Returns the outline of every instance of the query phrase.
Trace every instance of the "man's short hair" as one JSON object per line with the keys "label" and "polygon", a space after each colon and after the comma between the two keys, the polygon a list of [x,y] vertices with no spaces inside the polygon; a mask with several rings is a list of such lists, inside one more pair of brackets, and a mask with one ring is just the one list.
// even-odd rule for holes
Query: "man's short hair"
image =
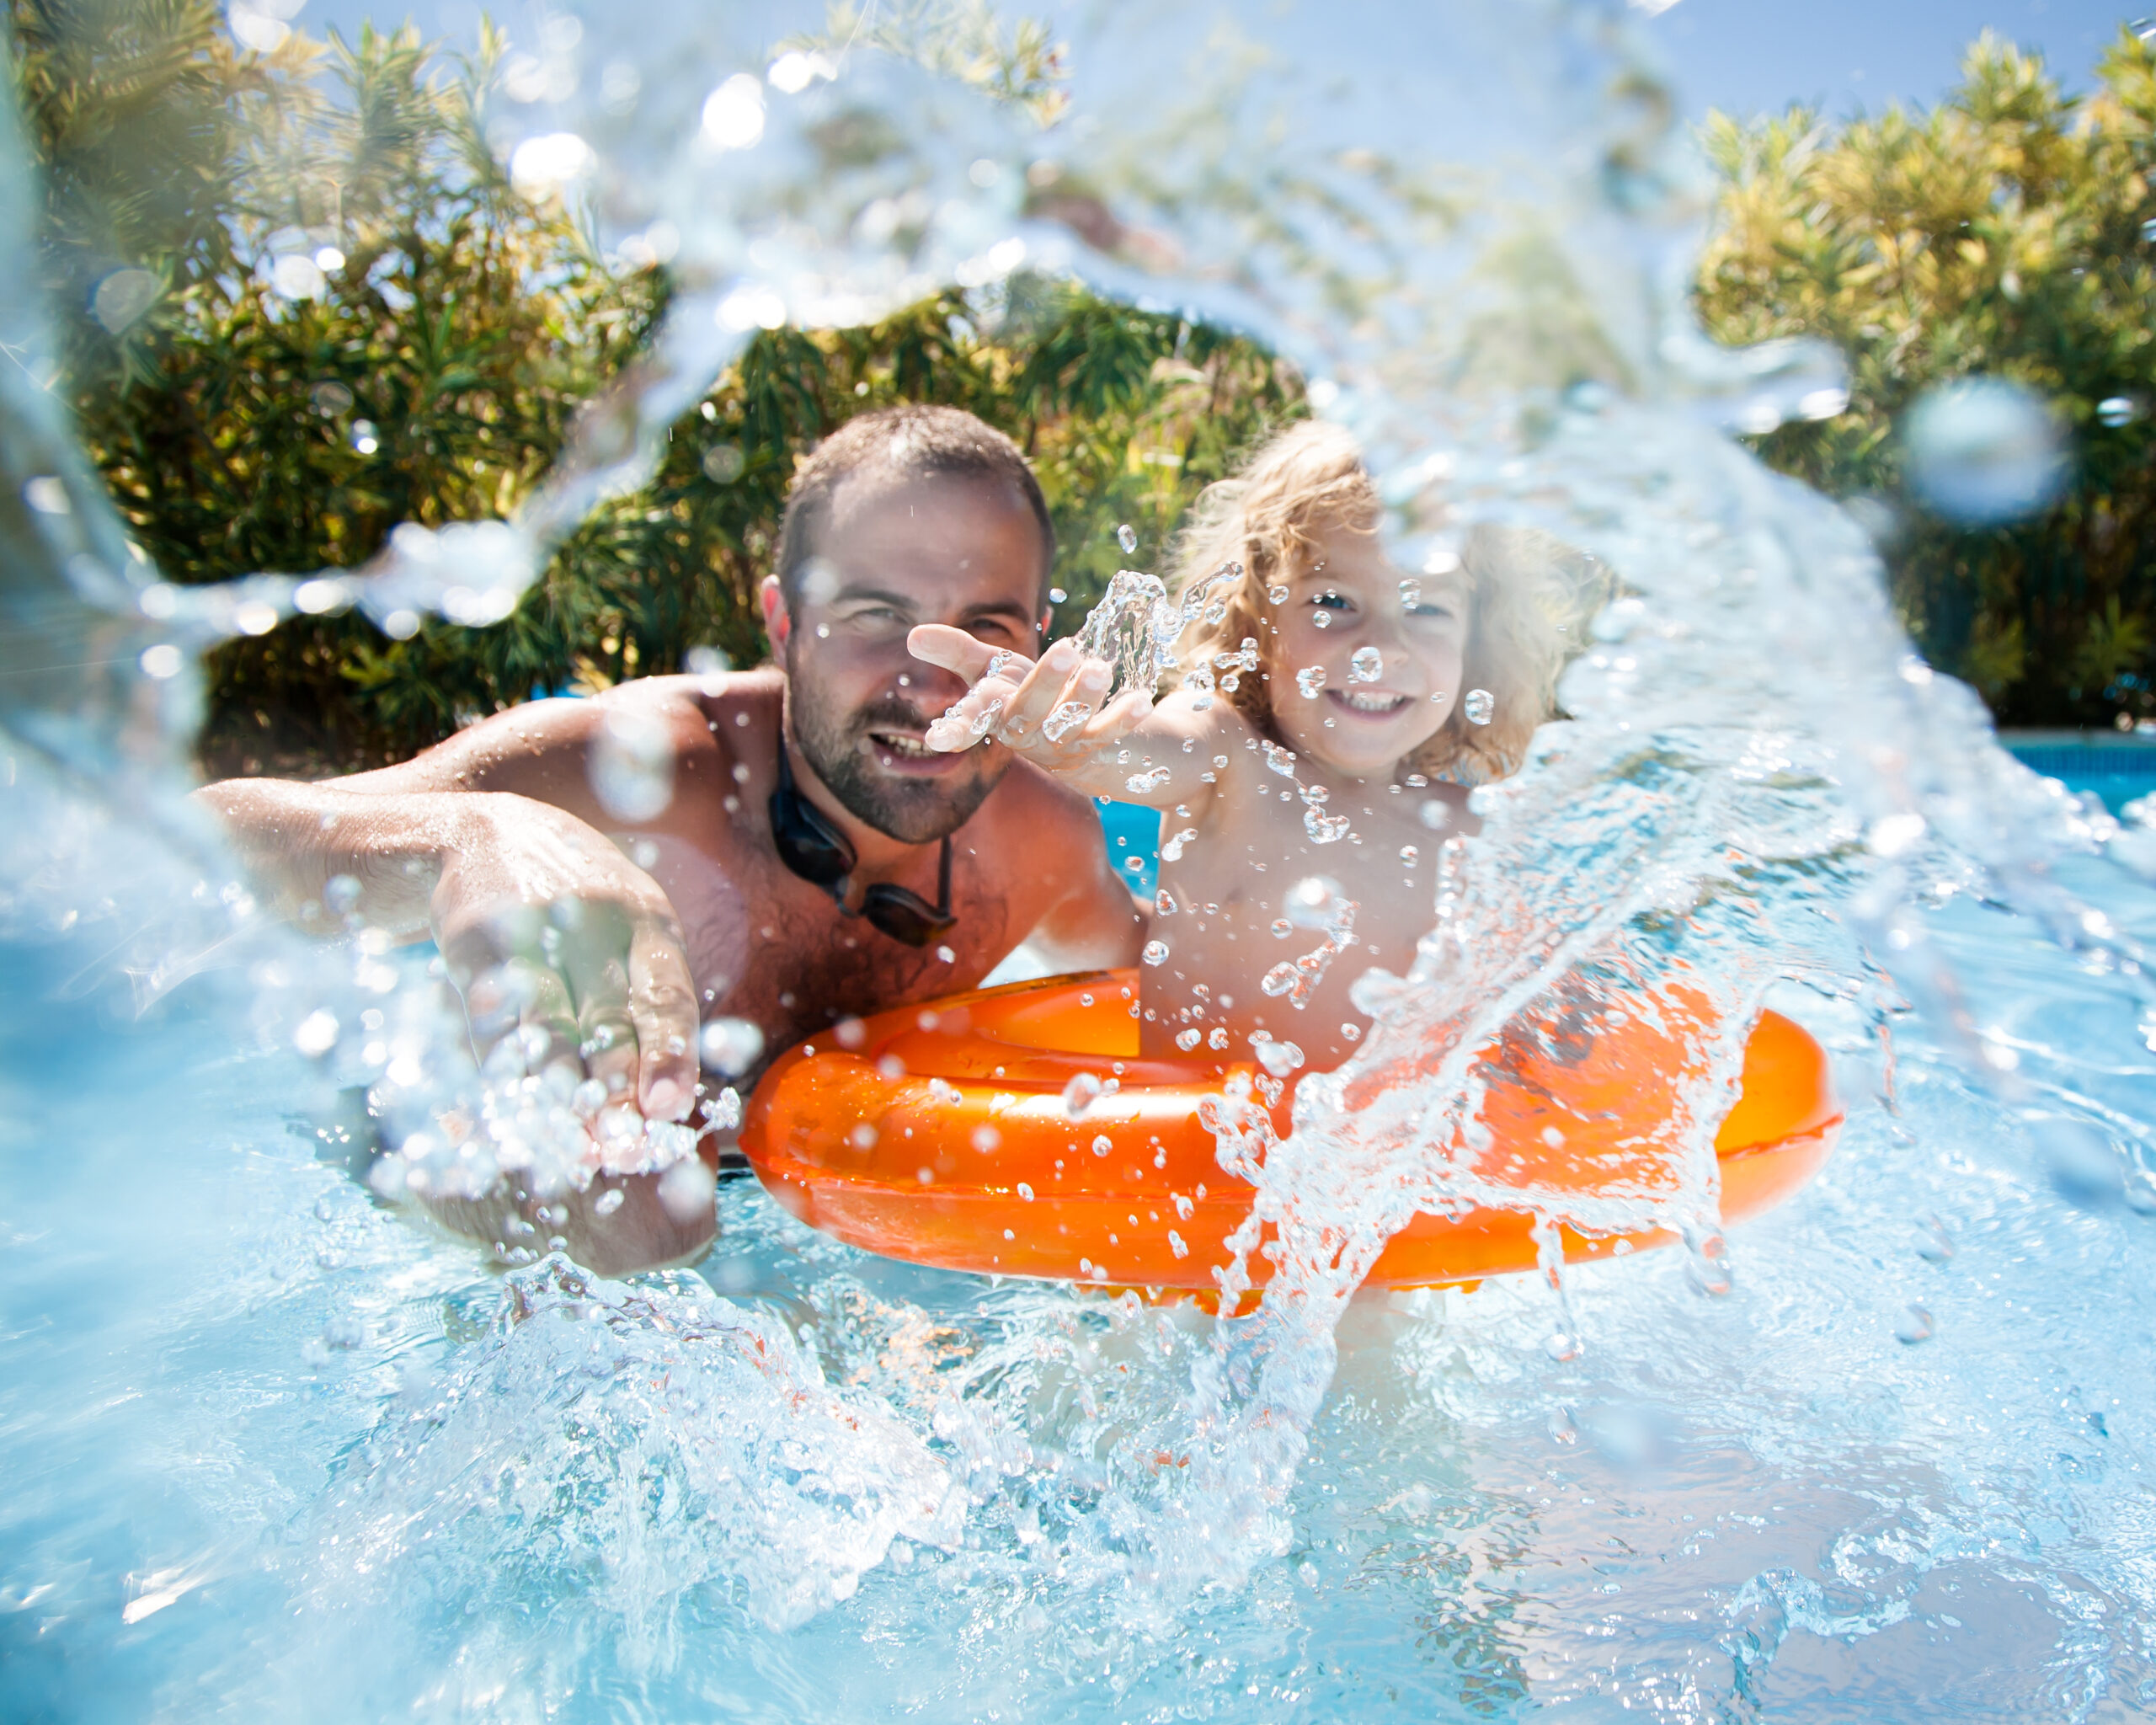
{"label": "man's short hair", "polygon": [[837,489],[849,477],[878,474],[897,478],[927,477],[973,480],[989,486],[1008,485],[1022,494],[1036,519],[1042,541],[1040,605],[1044,608],[1056,548],[1054,531],[1042,490],[1025,456],[1010,438],[968,412],[944,405],[904,404],[865,413],[846,422],[819,444],[798,470],[789,491],[778,549],[776,574],[788,607],[797,601],[800,569],[815,553],[828,522]]}

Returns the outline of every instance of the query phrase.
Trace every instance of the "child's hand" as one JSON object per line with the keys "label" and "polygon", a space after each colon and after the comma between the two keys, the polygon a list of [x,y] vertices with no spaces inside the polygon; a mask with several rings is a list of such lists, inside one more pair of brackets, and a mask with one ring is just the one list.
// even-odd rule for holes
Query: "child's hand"
{"label": "child's hand", "polygon": [[1143,690],[1130,689],[1102,710],[1101,702],[1112,681],[1113,668],[1100,660],[1083,660],[1073,638],[1056,643],[1036,662],[1006,649],[994,649],[960,629],[933,624],[917,627],[909,634],[908,645],[914,656],[957,674],[971,686],[961,701],[928,728],[925,740],[932,750],[958,753],[990,736],[1020,756],[1048,770],[1066,770],[1086,763],[1102,746],[1114,744],[1151,709],[1151,702]]}

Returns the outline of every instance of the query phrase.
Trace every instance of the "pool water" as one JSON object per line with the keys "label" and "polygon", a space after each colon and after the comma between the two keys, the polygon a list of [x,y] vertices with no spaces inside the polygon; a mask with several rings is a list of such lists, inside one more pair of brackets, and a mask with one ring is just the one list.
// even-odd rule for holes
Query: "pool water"
{"label": "pool water", "polygon": [[2156,791],[2156,744],[2140,742],[2032,740],[2009,733],[2001,742],[2015,758],[2037,773],[2057,780],[2072,792],[2097,795],[2113,814],[2120,814],[2128,804]]}
{"label": "pool water", "polygon": [[[704,382],[771,321],[857,322],[954,280],[995,296],[1019,261],[1260,332],[1364,443],[1403,567],[1445,569],[1466,521],[1540,526],[1619,571],[1522,773],[1476,792],[1482,832],[1429,858],[1431,927],[1408,976],[1358,978],[1372,1026],[1347,1083],[1312,1077],[1257,1174],[1283,1261],[1252,1316],[878,1261],[801,1228],[744,1178],[721,1183],[718,1243],[694,1265],[609,1282],[554,1257],[507,1272],[376,1195],[373,1151],[504,1167],[500,1140],[433,1132],[525,1081],[474,1068],[458,1007],[421,953],[304,944],[267,923],[216,843],[172,807],[190,727],[189,655],[305,590],[290,579],[180,595],[152,585],[26,366],[0,367],[0,451],[38,517],[3,510],[13,662],[0,683],[0,1716],[28,1720],[1493,1720],[2131,1719],[2156,1711],[2153,1461],[2156,841],[2044,785],[1998,750],[1973,697],[1910,655],[1864,533],[1722,435],[1845,402],[1832,356],[1803,346],[1707,352],[1673,301],[1702,213],[1664,99],[1613,6],[1497,1],[1070,11],[1073,119],[993,101],[935,41],[772,56],[783,8],[564,4],[533,17],[504,142],[593,166],[601,243],[678,245],[675,307],[624,414],[586,415],[558,473],[517,521],[458,537],[413,530],[344,595],[374,613],[462,612],[538,569],[549,537],[626,484]],[[1686,1246],[1476,1290],[1349,1298],[1355,1268],[1407,1210],[1469,1193],[1478,1050],[1517,1008],[1578,979],[1612,1006],[1691,1025],[1664,1221]],[[1720,1238],[1708,1136],[1744,1023],[1761,1003],[1789,1012],[1829,1048],[1849,1118],[1835,1158],[1786,1205]],[[40,353],[26,174],[0,159],[0,334]],[[1144,891],[1156,817],[1112,807],[1111,856]]]}

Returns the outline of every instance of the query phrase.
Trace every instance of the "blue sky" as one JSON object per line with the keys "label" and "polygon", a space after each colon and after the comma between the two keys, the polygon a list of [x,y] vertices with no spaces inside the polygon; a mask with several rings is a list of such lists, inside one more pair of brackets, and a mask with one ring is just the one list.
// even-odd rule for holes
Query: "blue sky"
{"label": "blue sky", "polygon": [[[1929,104],[1953,85],[1961,51],[1987,25],[2042,53],[2068,88],[2086,88],[2098,54],[2137,7],[2156,14],[2153,0],[1675,0],[1644,27],[1669,59],[1689,115],[1697,118],[1716,106],[1745,115],[1781,109],[1795,100],[1818,103],[1832,115],[1881,108],[1892,99]],[[390,25],[410,15],[430,34],[465,35],[483,8],[510,21],[526,8],[515,0],[307,0],[293,21],[317,33],[334,24],[350,33],[361,18]],[[803,16],[821,18],[822,0],[803,0]],[[1027,11],[1027,0],[1010,0],[1009,11]]]}
{"label": "blue sky", "polygon": [[[2071,90],[2088,88],[2097,56],[2135,10],[2101,0],[1806,0],[1799,6],[1773,0],[1678,0],[1646,27],[1671,61],[1689,114],[1695,117],[1716,106],[1746,116],[1801,101],[1821,104],[1831,116],[1884,107],[1892,99],[1929,104],[1951,87],[1961,49],[1988,25],[2025,47],[2041,50],[2055,74]],[[2156,0],[2142,0],[2142,9],[2156,13]]]}

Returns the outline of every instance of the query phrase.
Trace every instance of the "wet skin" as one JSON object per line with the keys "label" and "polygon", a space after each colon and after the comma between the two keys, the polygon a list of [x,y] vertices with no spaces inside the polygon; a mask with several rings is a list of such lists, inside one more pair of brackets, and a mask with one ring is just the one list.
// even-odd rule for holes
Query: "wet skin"
{"label": "wet skin", "polygon": [[[1022,499],[969,481],[851,479],[839,487],[819,550],[791,608],[768,580],[761,601],[779,665],[723,676],[647,678],[590,700],[539,701],[485,719],[408,763],[319,785],[232,780],[199,793],[224,819],[256,870],[302,925],[334,876],[359,882],[358,916],[401,940],[435,937],[465,998],[479,1050],[518,1028],[536,1028],[556,1060],[635,1096],[648,1118],[686,1119],[696,1097],[698,1021],[732,1015],[759,1025],[771,1055],[838,1020],[973,986],[1022,940],[1056,969],[1134,963],[1145,920],[1116,874],[1086,798],[993,745],[958,757],[925,746],[926,727],[966,691],[963,681],[911,656],[908,632],[933,623],[990,651],[1032,655],[1039,640],[1040,539]],[[784,726],[795,785],[856,847],[851,903],[873,882],[894,882],[934,901],[939,836],[953,833],[954,928],[922,951],[892,941],[785,868],[773,850],[767,807]],[[701,1251],[716,1226],[708,1204],[672,1215],[651,1177],[606,1177],[547,1221],[579,1261],[605,1274],[680,1259]],[[649,820],[610,815],[593,788],[593,762],[610,721],[657,728],[672,746],[673,797]],[[499,1240],[515,1204],[508,1194],[484,1204],[435,1203],[440,1218],[483,1241]],[[873,806],[882,830],[842,805],[810,757]],[[605,1218],[591,1209],[601,1192],[620,1187],[626,1201]]]}
{"label": "wet skin", "polygon": [[[1143,802],[1164,810],[1161,886],[1175,911],[1155,917],[1151,932],[1169,948],[1165,962],[1144,970],[1143,1046],[1148,1054],[1169,1054],[1188,1029],[1246,1056],[1254,1030],[1299,1046],[1310,1070],[1327,1070],[1346,1060],[1368,1023],[1347,997],[1351,983],[1374,964],[1404,974],[1431,921],[1440,845],[1477,825],[1456,785],[1408,786],[1406,757],[1443,727],[1460,699],[1469,616],[1458,579],[1422,576],[1412,605],[1374,536],[1335,530],[1316,535],[1312,558],[1293,574],[1286,602],[1268,606],[1261,657],[1273,723],[1263,735],[1224,698],[1205,707],[1182,691],[1153,706],[1126,696],[1057,743],[1045,737],[1040,721],[1067,699],[1098,706],[1107,667],[1081,661],[1072,641],[1059,642],[1035,665],[1013,665],[990,676],[990,655],[948,630],[918,631],[915,650],[975,685],[962,714],[1002,698],[998,735],[1027,758],[1091,793]],[[1296,926],[1283,937],[1274,932],[1290,888],[1310,876],[1329,877],[1358,907],[1352,945],[1334,957],[1303,1007],[1261,991],[1267,970],[1318,948],[1325,931]],[[1297,785],[1325,788],[1324,814],[1348,818],[1348,834],[1328,844],[1311,841]],[[1293,781],[1267,767],[1267,741],[1294,751]],[[1380,656],[1375,681],[1354,678],[1353,656],[1366,648]],[[1294,674],[1311,666],[1326,671],[1323,690],[1305,697]],[[942,746],[964,746],[964,720],[933,734]],[[1134,793],[1127,781],[1155,768],[1166,770],[1160,786]]]}

